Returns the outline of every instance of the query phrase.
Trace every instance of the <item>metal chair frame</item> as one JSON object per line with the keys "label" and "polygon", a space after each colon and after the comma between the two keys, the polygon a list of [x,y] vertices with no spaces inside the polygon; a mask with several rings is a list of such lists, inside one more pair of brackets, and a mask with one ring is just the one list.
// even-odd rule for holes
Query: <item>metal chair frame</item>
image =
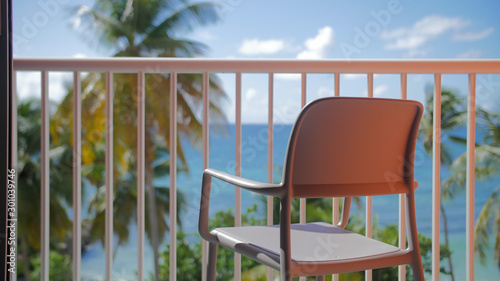
{"label": "metal chair frame", "polygon": [[[209,256],[207,268],[207,280],[215,280],[216,270],[217,246],[221,245],[279,271],[283,281],[299,276],[317,276],[317,280],[324,280],[324,275],[409,264],[417,281],[425,281],[421,259],[416,225],[414,192],[418,185],[414,178],[414,155],[418,128],[423,110],[422,105],[415,101],[365,98],[331,97],[315,100],[304,107],[293,127],[288,146],[283,175],[283,181],[279,184],[256,182],[209,168],[203,172],[199,222],[199,231],[202,237],[209,242]],[[211,183],[213,177],[249,191],[280,198],[280,225],[220,228],[210,231],[208,227]],[[352,197],[382,195],[405,194],[407,246],[405,250],[344,230],[348,222]],[[344,197],[342,220],[336,225],[323,223],[291,224],[291,200],[295,198],[322,198],[327,197]],[[352,250],[367,252],[366,256],[351,256],[350,252],[339,248],[340,257],[335,256],[336,249],[325,249],[324,243],[314,244],[319,238],[337,242],[341,245],[353,245]],[[315,251],[311,258],[302,252],[309,251],[307,242],[325,252],[321,255]],[[279,249],[272,249],[273,245],[262,246],[270,239],[279,243]],[[302,242],[292,244],[293,237]]]}

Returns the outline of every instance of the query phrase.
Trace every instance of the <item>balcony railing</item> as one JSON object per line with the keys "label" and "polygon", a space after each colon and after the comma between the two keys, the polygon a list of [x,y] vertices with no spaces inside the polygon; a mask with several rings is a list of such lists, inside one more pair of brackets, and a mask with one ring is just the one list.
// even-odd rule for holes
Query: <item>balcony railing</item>
{"label": "balcony railing", "polygon": [[[240,175],[242,158],[241,119],[242,73],[262,73],[268,75],[268,163],[273,163],[273,117],[274,73],[297,73],[301,75],[301,105],[305,106],[307,94],[307,74],[318,73],[334,74],[334,96],[340,96],[340,75],[348,73],[358,73],[367,75],[367,97],[374,97],[374,74],[396,74],[400,76],[400,99],[407,99],[407,74],[434,74],[434,105],[433,136],[441,136],[441,74],[468,74],[467,135],[467,156],[466,213],[464,220],[466,227],[466,280],[474,280],[474,196],[475,192],[474,175],[476,79],[476,74],[500,74],[500,60],[322,60],[318,61],[286,60],[249,60],[129,58],[85,59],[33,59],[19,58],[14,60],[14,71],[39,71],[41,76],[41,211],[41,280],[48,280],[49,266],[49,134],[48,73],[52,71],[68,71],[74,73],[73,85],[73,195],[73,280],[80,280],[81,268],[81,123],[80,72],[105,72],[106,84],[106,169],[105,230],[106,280],[112,280],[113,250],[113,176],[113,132],[113,73],[136,73],[138,81],[137,137],[138,141],[137,180],[138,280],[144,280],[145,204],[144,144],[145,138],[145,73],[170,73],[170,150],[170,232],[176,234],[176,203],[177,137],[176,90],[178,73],[203,73],[203,168],[208,168],[209,128],[209,73],[235,73],[235,133],[235,174]],[[434,137],[433,144],[432,194],[432,248],[432,280],[439,280],[440,264],[440,152],[440,137]],[[405,228],[404,201],[401,195],[399,201],[399,246],[405,248]],[[176,280],[176,235],[170,235],[170,280]],[[372,236],[372,198],[366,198],[366,236]],[[235,225],[241,225],[241,193],[237,187],[235,198]],[[235,280],[241,280],[241,259],[235,256]],[[306,222],[305,198],[300,203],[300,222]],[[339,217],[338,211],[339,201],[336,197],[333,201],[333,217],[336,223]],[[272,222],[272,198],[268,198],[267,221]],[[268,181],[273,182],[273,165],[268,165]],[[405,266],[399,268],[399,280],[405,280]],[[206,244],[203,248],[203,271],[206,264]],[[367,271],[366,280],[371,280],[371,271]]]}

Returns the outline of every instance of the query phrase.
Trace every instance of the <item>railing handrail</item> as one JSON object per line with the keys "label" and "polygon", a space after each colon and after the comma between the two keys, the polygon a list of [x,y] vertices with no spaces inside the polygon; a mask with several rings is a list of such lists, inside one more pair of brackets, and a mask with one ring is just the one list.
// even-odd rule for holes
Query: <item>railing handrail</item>
{"label": "railing handrail", "polygon": [[104,72],[108,71],[122,73],[141,71],[147,73],[168,73],[174,71],[178,73],[200,73],[204,72],[219,73],[227,72],[264,73],[272,72],[277,73],[333,73],[337,72],[344,73],[388,73],[393,74],[406,73],[410,74],[437,73],[455,74],[482,73],[500,73],[500,59],[403,59],[354,59],[350,60],[340,59],[307,60],[291,59],[220,59],[198,58],[165,58],[135,57],[122,57],[118,58],[15,58],[13,64],[15,71],[85,71]]}

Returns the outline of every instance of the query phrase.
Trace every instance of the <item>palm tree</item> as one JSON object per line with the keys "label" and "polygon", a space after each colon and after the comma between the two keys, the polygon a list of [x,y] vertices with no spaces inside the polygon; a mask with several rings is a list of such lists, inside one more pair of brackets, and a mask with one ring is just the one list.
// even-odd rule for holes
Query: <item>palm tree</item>
{"label": "palm tree", "polygon": [[[24,207],[18,209],[18,227],[21,250],[20,254],[23,264],[24,279],[30,281],[30,254],[40,249],[40,186],[41,182],[40,167],[40,131],[41,125],[40,102],[36,100],[28,100],[19,102],[18,109],[18,165],[19,205]],[[50,201],[50,241],[52,245],[63,242],[71,228],[71,222],[64,207],[65,204],[71,204],[71,189],[64,188],[65,184],[71,181],[71,172],[67,172],[65,162],[71,154],[71,147],[57,147],[50,150],[50,177],[51,186]]]}
{"label": "palm tree", "polygon": [[[486,125],[486,133],[481,144],[476,144],[475,153],[475,175],[477,180],[482,180],[500,175],[500,120],[499,115],[489,113],[481,109],[477,111],[478,119],[484,121]],[[500,185],[492,191],[492,193],[480,211],[475,227],[475,248],[478,254],[480,261],[484,263],[486,260],[486,252],[489,247],[489,240],[493,234],[494,245],[493,252],[498,267],[500,268]],[[444,190],[452,198],[465,190],[466,182],[466,169],[467,155],[464,153],[455,160],[451,166],[452,175],[445,181]]]}
{"label": "palm tree", "polygon": [[[463,104],[463,98],[457,96],[455,92],[444,88],[441,93],[441,130],[444,132],[450,131],[464,124],[466,116],[466,111]],[[433,106],[434,96],[431,88],[426,88],[426,110],[422,118],[421,125],[420,123],[419,137],[423,139],[423,145],[425,150],[428,155],[432,155],[433,135]],[[450,147],[445,143],[441,141],[441,154],[440,161],[442,165],[450,166],[453,160],[452,151]],[[445,240],[445,244],[449,249],[449,243],[447,222],[447,218],[442,200],[440,203],[440,210],[442,215]],[[453,268],[452,264],[451,255],[448,255],[448,263],[451,280],[454,280]],[[451,140],[455,141],[459,141],[459,138],[455,137],[450,137]],[[442,190],[443,199],[446,199],[446,193]]]}
{"label": "palm tree", "polygon": [[[158,0],[98,0],[93,7],[81,6],[75,9],[77,16],[75,20],[87,27],[87,35],[96,34],[98,43],[113,50],[115,56],[191,57],[203,55],[207,47],[198,42],[178,38],[183,32],[187,32],[199,25],[214,23],[219,19],[215,4],[207,2],[192,3],[181,0],[170,1]],[[168,211],[168,188],[153,186],[153,178],[158,175],[168,173],[169,162],[165,157],[161,158],[159,152],[169,152],[164,147],[169,147],[169,88],[170,78],[168,74],[147,74],[146,79],[146,142],[145,161],[146,187],[148,195],[146,214],[147,219],[146,232],[155,255],[155,275],[158,280],[158,246],[169,228],[164,216]],[[133,94],[137,88],[137,82],[134,75],[126,74],[114,74],[115,91],[114,96],[114,132],[115,140],[114,147],[115,169],[113,173],[115,178],[115,227],[118,231],[119,245],[128,240],[128,224],[135,217],[134,208],[124,207],[135,203],[136,194],[135,184],[130,175],[136,163],[136,136],[135,132],[136,120],[137,97]],[[87,176],[95,186],[103,186],[104,101],[103,97],[104,82],[100,75],[94,73],[87,76],[82,82],[82,137],[82,163]],[[177,85],[178,115],[178,124],[179,138],[184,135],[195,145],[200,145],[202,124],[198,117],[202,104],[202,75],[179,75]],[[221,103],[225,95],[216,76],[211,75],[210,80],[210,117],[216,122],[225,121]],[[58,122],[54,126],[55,140],[62,139],[56,128],[66,126],[71,119],[70,112],[71,99],[68,95],[59,108],[56,118]],[[94,219],[93,232],[102,234],[103,224],[97,223],[103,216],[103,192],[97,192],[91,206]],[[180,140],[178,143],[177,155],[179,156],[181,170],[188,171]]]}

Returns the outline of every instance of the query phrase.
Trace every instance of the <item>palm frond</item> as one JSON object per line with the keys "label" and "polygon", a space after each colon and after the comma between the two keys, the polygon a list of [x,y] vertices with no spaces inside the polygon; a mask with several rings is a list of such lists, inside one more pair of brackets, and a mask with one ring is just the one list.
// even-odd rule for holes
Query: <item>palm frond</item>
{"label": "palm frond", "polygon": [[192,30],[196,27],[205,25],[217,22],[219,19],[219,15],[217,11],[217,4],[209,2],[201,2],[184,6],[177,10],[172,12],[170,16],[165,19],[149,32],[150,36],[154,37],[167,35],[171,37],[178,35],[179,31],[183,31],[187,32]]}
{"label": "palm frond", "polygon": [[[140,46],[141,51],[140,55],[143,56],[170,57],[194,57],[199,56],[205,54],[208,48],[205,44],[198,42],[190,40],[177,39],[164,35],[162,36],[154,37],[150,36],[145,38],[145,39],[137,45]],[[125,53],[119,52],[116,56],[121,56]]]}
{"label": "palm frond", "polygon": [[103,6],[100,6],[96,4],[92,9],[84,5],[77,8],[79,12],[78,19],[81,23],[81,30],[83,30],[83,35],[86,41],[92,44],[94,42],[88,39],[93,38],[101,45],[106,46],[109,48],[116,48],[116,43],[129,35],[132,31],[129,25],[125,24],[115,17],[109,15],[109,13],[106,9],[107,5]]}
{"label": "palm frond", "polygon": [[[479,257],[480,262],[484,264],[486,260],[486,252],[489,247],[489,242],[490,236],[493,230],[493,220],[497,222],[496,226],[500,226],[500,215],[498,211],[500,208],[500,204],[498,195],[500,190],[500,185],[493,192],[490,196],[481,210],[478,218],[476,222],[475,231],[475,245],[476,251]],[[496,229],[497,233],[496,238],[498,238],[498,233],[500,229]],[[499,256],[498,255],[498,250],[495,255]],[[498,240],[496,241],[495,243],[496,245]]]}
{"label": "palm frond", "polygon": [[495,233],[495,237],[494,239],[495,243],[493,251],[494,253],[494,259],[495,259],[497,263],[497,267],[500,268],[500,202],[499,204],[497,200],[497,209],[495,219],[493,225],[494,225]]}

